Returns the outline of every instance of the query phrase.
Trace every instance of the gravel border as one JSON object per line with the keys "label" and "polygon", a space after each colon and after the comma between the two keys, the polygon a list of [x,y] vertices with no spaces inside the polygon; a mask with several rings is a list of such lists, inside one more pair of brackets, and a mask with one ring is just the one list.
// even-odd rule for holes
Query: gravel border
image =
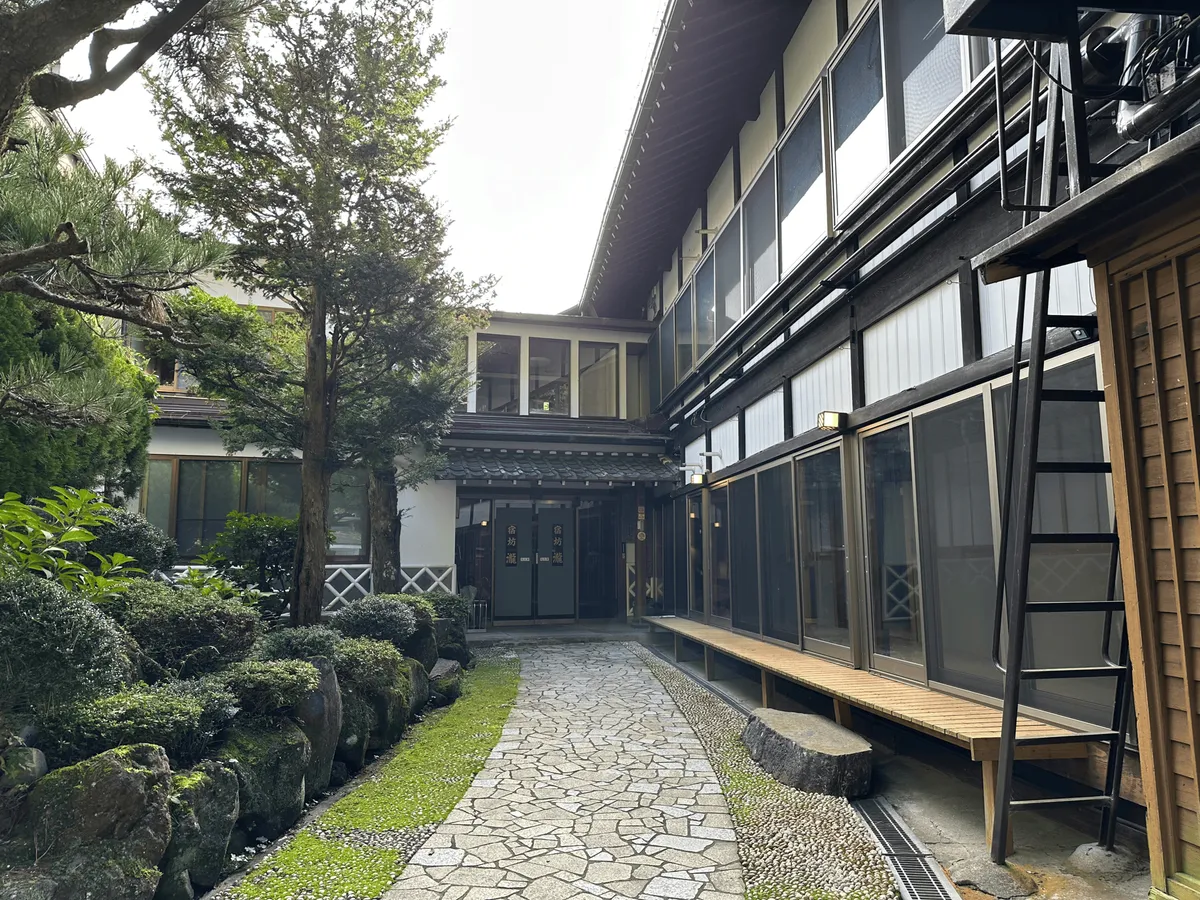
{"label": "gravel border", "polygon": [[899,900],[899,892],[888,867],[864,823],[845,799],[799,791],[775,781],[753,761],[739,738],[748,718],[715,694],[638,643],[628,645],[667,690],[697,734],[717,775],[735,824],[746,885],[746,900]]}

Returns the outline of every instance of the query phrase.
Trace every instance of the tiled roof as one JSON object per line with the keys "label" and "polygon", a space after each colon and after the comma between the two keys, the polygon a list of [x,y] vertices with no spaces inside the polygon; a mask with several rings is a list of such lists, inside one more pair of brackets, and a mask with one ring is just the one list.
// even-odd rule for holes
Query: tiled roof
{"label": "tiled roof", "polygon": [[437,477],[446,480],[512,480],[525,481],[538,480],[576,482],[674,482],[679,476],[679,465],[663,463],[659,454],[621,451],[541,450],[494,450],[478,448],[450,448],[446,451],[447,463]]}

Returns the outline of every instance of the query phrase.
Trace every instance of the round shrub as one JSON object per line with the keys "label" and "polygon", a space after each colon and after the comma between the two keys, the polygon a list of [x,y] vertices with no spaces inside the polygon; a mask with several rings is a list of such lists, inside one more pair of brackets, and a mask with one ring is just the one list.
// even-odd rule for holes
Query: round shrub
{"label": "round shrub", "polygon": [[369,595],[344,608],[333,618],[332,625],[345,636],[353,638],[370,638],[389,642],[396,648],[402,648],[416,629],[417,623],[412,606],[403,599],[404,595]]}
{"label": "round shrub", "polygon": [[188,588],[175,588],[159,582],[142,581],[133,586],[122,600],[122,618],[126,629],[137,642],[144,654],[168,672],[182,673],[189,676],[210,672],[246,657],[260,634],[260,620],[255,610],[238,601]]}
{"label": "round shrub", "polygon": [[436,614],[435,606],[425,594],[384,594],[379,596],[387,599],[399,601],[409,607],[413,612],[418,625],[431,623]]}
{"label": "round shrub", "polygon": [[433,606],[435,618],[449,619],[456,622],[465,630],[469,625],[472,603],[467,597],[443,591],[436,591],[422,595]]}
{"label": "round shrub", "polygon": [[279,660],[275,661],[249,661],[238,663],[223,671],[217,676],[233,696],[244,713],[255,716],[271,715],[294,707],[319,686],[319,674],[315,666],[302,660]]}
{"label": "round shrub", "polygon": [[127,652],[127,639],[116,624],[88,601],[65,590],[59,583],[28,576],[0,581],[0,712],[27,709],[49,710],[56,706],[118,690],[132,678],[132,665]]}
{"label": "round shrub", "polygon": [[304,659],[315,657],[333,658],[337,646],[343,639],[342,634],[328,626],[278,628],[266,634],[254,647],[252,657],[261,660]]}
{"label": "round shrub", "polygon": [[[112,520],[111,524],[100,525],[92,529],[95,539],[85,545],[83,549],[110,557],[118,551],[136,560],[136,565],[148,574],[156,570],[167,570],[174,564],[177,554],[176,542],[142,515],[122,509],[117,509],[108,515]],[[95,557],[87,556],[83,561],[93,568],[99,564]]]}
{"label": "round shrub", "polygon": [[149,685],[143,683],[99,699],[73,703],[42,716],[39,722],[38,743],[54,767],[71,764],[118,746],[139,743],[162,745],[175,769],[192,764],[201,758],[215,737],[234,716],[236,700],[232,695],[211,678]]}
{"label": "round shrub", "polygon": [[396,648],[388,642],[369,638],[348,638],[337,645],[332,660],[339,684],[343,691],[367,699],[385,697],[388,692],[393,690],[403,671],[407,675],[407,667],[404,659]]}

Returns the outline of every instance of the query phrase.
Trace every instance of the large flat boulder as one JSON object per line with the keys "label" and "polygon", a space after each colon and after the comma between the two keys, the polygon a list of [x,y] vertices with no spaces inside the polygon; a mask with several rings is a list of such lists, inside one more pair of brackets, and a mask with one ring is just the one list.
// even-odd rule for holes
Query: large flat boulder
{"label": "large flat boulder", "polygon": [[869,793],[871,781],[871,746],[865,739],[822,716],[759,708],[754,711],[742,734],[742,740],[752,757],[770,774],[780,782],[803,791],[850,798],[862,797]]}
{"label": "large flat boulder", "polygon": [[229,730],[227,740],[216,756],[236,773],[239,785],[239,826],[252,838],[274,839],[288,829],[302,815],[305,799],[305,779],[311,756],[311,745],[300,727],[291,721],[282,720],[236,725]]}
{"label": "large flat boulder", "polygon": [[427,672],[435,668],[437,659],[435,654],[435,662],[427,667],[419,659],[405,659],[409,670],[410,688],[408,707],[408,720],[412,721],[416,718],[430,701],[430,680]]}
{"label": "large flat boulder", "polygon": [[439,707],[451,704],[461,695],[462,665],[456,660],[441,658],[430,673],[429,677],[430,693],[430,702]]}

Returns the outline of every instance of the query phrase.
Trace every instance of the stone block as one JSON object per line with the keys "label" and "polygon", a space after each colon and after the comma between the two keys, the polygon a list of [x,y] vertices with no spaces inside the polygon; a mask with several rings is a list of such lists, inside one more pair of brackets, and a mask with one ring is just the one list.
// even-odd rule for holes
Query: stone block
{"label": "stone block", "polygon": [[871,781],[871,746],[865,739],[822,716],[759,708],[754,711],[742,734],[742,740],[750,754],[765,770],[780,782],[803,791],[852,798],[862,797],[869,793]]}

